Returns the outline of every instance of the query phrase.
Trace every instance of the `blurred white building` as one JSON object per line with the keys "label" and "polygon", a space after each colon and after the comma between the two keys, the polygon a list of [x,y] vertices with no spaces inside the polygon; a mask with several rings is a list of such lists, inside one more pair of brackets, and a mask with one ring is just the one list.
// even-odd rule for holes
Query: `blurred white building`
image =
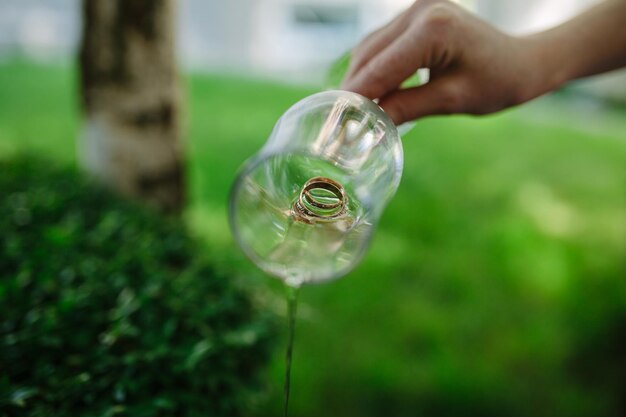
{"label": "blurred white building", "polygon": [[[327,66],[361,39],[365,34],[388,21],[411,4],[413,0],[179,0],[179,57],[184,67],[202,71],[225,71],[265,76],[298,82],[316,83],[322,80]],[[0,58],[21,55],[40,60],[70,60],[77,49],[81,27],[80,16],[81,0],[0,0]],[[566,20],[599,0],[457,0],[506,32],[520,34],[541,30]],[[626,99],[626,79],[622,72],[588,83],[595,92],[618,98]]]}
{"label": "blurred white building", "polygon": [[[300,81],[313,80],[328,63],[355,44],[361,36],[390,19],[410,4],[411,0],[179,0],[179,57],[185,67],[201,70],[221,70],[258,74]],[[81,28],[81,0],[0,0],[0,58],[21,55],[38,60],[50,60],[69,59],[77,49]]]}
{"label": "blurred white building", "polygon": [[322,73],[329,63],[351,47],[366,33],[392,18],[410,4],[412,0],[246,0],[228,1],[184,0],[182,6],[180,48],[182,60],[193,67],[214,67],[249,71],[296,81],[319,81]]}
{"label": "blurred white building", "polygon": [[64,59],[74,53],[77,41],[80,35],[80,0],[0,0],[0,58],[18,55],[25,55],[32,59],[43,60]]}

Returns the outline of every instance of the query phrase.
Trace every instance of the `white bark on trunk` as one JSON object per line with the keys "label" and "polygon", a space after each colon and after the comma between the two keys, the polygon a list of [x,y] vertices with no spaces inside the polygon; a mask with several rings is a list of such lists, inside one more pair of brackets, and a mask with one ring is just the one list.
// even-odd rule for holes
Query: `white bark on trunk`
{"label": "white bark on trunk", "polygon": [[179,119],[179,90],[174,47],[174,12],[175,0],[83,0],[84,26],[80,61],[83,113],[83,126],[79,140],[80,162],[85,169],[122,194],[148,202],[166,211],[179,211],[183,203],[183,174]]}

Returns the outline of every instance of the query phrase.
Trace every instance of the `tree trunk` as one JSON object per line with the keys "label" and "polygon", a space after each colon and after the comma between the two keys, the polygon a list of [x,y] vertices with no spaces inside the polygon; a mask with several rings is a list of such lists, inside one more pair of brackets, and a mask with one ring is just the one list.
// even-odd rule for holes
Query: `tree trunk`
{"label": "tree trunk", "polygon": [[83,15],[84,25],[80,55],[81,92],[84,121],[79,146],[81,163],[86,170],[94,174],[106,184],[125,195],[145,201],[168,212],[178,212],[182,208],[184,197],[183,173],[179,115],[179,91],[174,40],[174,12],[175,0],[83,0]]}

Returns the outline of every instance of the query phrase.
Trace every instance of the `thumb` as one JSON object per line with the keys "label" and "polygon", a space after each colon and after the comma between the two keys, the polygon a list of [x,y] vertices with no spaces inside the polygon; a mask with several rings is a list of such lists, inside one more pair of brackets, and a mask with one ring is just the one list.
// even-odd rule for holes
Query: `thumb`
{"label": "thumb", "polygon": [[462,98],[464,95],[459,82],[455,79],[451,78],[440,78],[432,81],[422,86],[398,90],[384,97],[379,104],[397,125],[420,118],[431,115],[459,113],[463,110],[464,103]]}

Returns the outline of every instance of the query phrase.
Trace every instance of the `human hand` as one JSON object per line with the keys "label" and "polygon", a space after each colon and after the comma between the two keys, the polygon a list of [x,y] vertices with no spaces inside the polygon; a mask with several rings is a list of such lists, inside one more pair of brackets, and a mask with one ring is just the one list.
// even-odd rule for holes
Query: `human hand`
{"label": "human hand", "polygon": [[[342,85],[343,89],[353,91],[372,99],[379,98],[381,106],[397,124],[429,115],[458,113],[481,114],[491,113],[527,101],[556,87],[562,82],[557,73],[541,70],[541,59],[545,52],[532,37],[518,38],[506,35],[474,15],[451,2],[442,0],[417,0],[411,7],[384,27],[365,38],[353,51],[352,62]],[[400,85],[420,68],[429,68],[431,81],[422,86],[402,89]]]}

